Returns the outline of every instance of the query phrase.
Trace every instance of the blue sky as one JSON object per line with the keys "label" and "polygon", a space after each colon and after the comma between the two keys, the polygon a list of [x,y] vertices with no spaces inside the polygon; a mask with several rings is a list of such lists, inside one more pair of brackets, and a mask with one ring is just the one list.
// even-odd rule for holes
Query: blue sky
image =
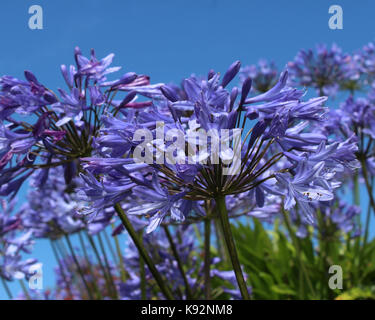
{"label": "blue sky", "polygon": [[[25,69],[32,70],[41,82],[50,88],[64,87],[59,70],[60,63],[68,64],[73,62],[73,49],[77,44],[87,55],[90,48],[95,48],[99,57],[112,52],[116,54],[114,64],[123,66],[123,71],[133,71],[150,75],[152,82],[177,82],[192,73],[205,74],[211,68],[223,72],[235,60],[241,60],[243,65],[255,63],[261,58],[273,59],[281,68],[294,57],[299,49],[312,47],[319,43],[336,43],[348,52],[358,49],[368,42],[375,39],[375,2],[370,0],[353,1],[349,0],[319,0],[315,1],[303,0],[274,1],[268,0],[202,0],[198,1],[174,0],[124,0],[69,0],[59,1],[35,0],[31,1],[23,0],[12,1],[2,0],[0,4],[0,27],[1,33],[0,74],[8,74],[21,77]],[[42,241],[36,247],[35,254],[44,264],[44,283],[47,287],[53,284],[53,269],[54,262],[48,242]],[[344,13],[344,30],[329,30],[328,25],[328,7],[334,4],[342,5]],[[44,30],[29,30],[28,25],[28,8],[35,4],[42,6],[44,13]],[[3,289],[0,285],[0,298],[6,297]],[[14,284],[13,289],[18,291],[18,285]],[[19,201],[23,201],[21,193]]]}

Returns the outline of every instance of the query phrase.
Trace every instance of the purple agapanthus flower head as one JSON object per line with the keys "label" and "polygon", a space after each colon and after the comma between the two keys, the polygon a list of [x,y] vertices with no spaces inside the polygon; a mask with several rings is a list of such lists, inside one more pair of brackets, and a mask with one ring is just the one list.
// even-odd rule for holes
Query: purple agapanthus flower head
{"label": "purple agapanthus flower head", "polygon": [[241,68],[240,73],[240,79],[242,84],[246,79],[250,78],[252,81],[252,90],[256,93],[262,93],[266,92],[270,89],[277,83],[279,76],[279,72],[274,62],[269,62],[264,59],[260,59],[257,65],[252,65],[246,66]]}
{"label": "purple agapanthus flower head", "polygon": [[[355,148],[352,143],[344,141],[340,144],[329,144],[326,132],[312,132],[315,123],[324,123],[327,109],[323,104],[327,98],[319,97],[304,101],[304,92],[288,86],[288,71],[283,72],[276,83],[268,91],[248,98],[252,82],[250,78],[244,79],[240,96],[238,88],[226,89],[241,68],[239,62],[233,62],[223,77],[211,70],[206,79],[194,76],[183,80],[181,88],[171,85],[160,85],[159,95],[154,94],[153,105],[146,109],[127,108],[116,118],[111,115],[104,115],[104,125],[95,141],[95,157],[83,158],[86,173],[82,175],[86,185],[79,191],[90,205],[86,213],[95,213],[104,208],[125,200],[136,201],[127,213],[146,217],[149,221],[148,232],[154,231],[166,217],[181,221],[200,213],[199,201],[215,199],[218,192],[227,196],[249,193],[251,201],[259,207],[263,207],[270,197],[286,197],[285,209],[290,209],[299,201],[312,224],[314,217],[312,203],[331,200],[333,196],[332,190],[340,185],[334,181],[335,174],[345,168],[355,168]],[[237,162],[233,162],[234,150],[222,147],[235,139],[234,131],[224,136],[223,130],[240,130],[246,138],[240,146]],[[184,144],[184,149],[172,149],[175,153],[167,153],[174,145],[169,132],[179,132]],[[237,172],[224,177],[224,163],[232,161]],[[185,151],[186,147],[195,151],[193,163],[187,162],[189,158]],[[160,135],[160,122],[168,132]],[[248,129],[247,121],[252,121],[253,129]],[[215,156],[222,162],[213,163]],[[204,132],[210,132],[209,138]],[[219,146],[215,141],[222,142]]]}
{"label": "purple agapanthus flower head", "polygon": [[85,227],[85,223],[76,215],[77,199],[74,192],[70,191],[65,182],[64,175],[64,169],[61,167],[42,169],[42,171],[34,173],[30,180],[30,187],[27,196],[28,202],[22,206],[21,212],[22,224],[25,229],[32,231],[35,237],[40,238],[57,239],[66,235],[75,233],[81,230]]}
{"label": "purple agapanthus flower head", "polygon": [[[119,67],[110,67],[114,56],[110,54],[99,60],[92,49],[90,58],[86,58],[78,47],[74,54],[76,66],[61,66],[61,71],[68,89],[58,89],[57,94],[40,83],[34,74],[29,71],[25,71],[25,80],[21,80],[8,76],[0,77],[0,196],[12,196],[16,194],[22,185],[30,176],[34,170],[60,166],[64,168],[64,176],[67,184],[78,174],[80,167],[80,158],[91,156],[93,149],[92,145],[102,124],[103,114],[116,114],[124,109],[132,109],[144,108],[150,105],[150,100],[136,101],[140,93],[146,96],[151,92],[158,91],[160,96],[160,85],[150,86],[148,76],[128,72],[118,79],[112,80],[107,79],[108,75],[119,70]],[[21,122],[19,114],[23,116]]]}
{"label": "purple agapanthus flower head", "polygon": [[17,279],[27,278],[34,274],[34,272],[40,265],[36,259],[29,258],[25,258],[24,254],[30,253],[34,242],[32,232],[23,230],[21,217],[19,213],[14,213],[16,200],[14,200],[8,204],[3,201],[1,202],[0,211],[0,277],[6,281],[10,281]]}
{"label": "purple agapanthus flower head", "polygon": [[40,84],[34,75],[29,71],[25,71],[25,76],[26,80],[21,80],[8,76],[4,76],[0,78],[0,120],[4,120],[7,119],[15,114],[28,115],[40,110],[43,106],[50,105],[58,101],[56,98],[47,88]]}
{"label": "purple agapanthus flower head", "polygon": [[326,45],[317,45],[315,53],[312,49],[299,51],[294,61],[288,64],[288,69],[291,73],[293,84],[298,85],[315,88],[320,95],[335,96],[341,86],[350,90],[359,89],[355,87],[355,83],[360,77],[360,70],[358,65],[353,57],[347,54],[344,54],[340,48],[334,43],[329,49]]}

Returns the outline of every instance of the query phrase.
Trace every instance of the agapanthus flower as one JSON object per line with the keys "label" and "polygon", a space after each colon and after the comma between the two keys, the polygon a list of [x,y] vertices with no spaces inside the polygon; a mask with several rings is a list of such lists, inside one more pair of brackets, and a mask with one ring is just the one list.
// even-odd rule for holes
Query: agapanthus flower
{"label": "agapanthus flower", "polygon": [[[340,141],[340,146],[350,148],[354,151],[356,159],[366,161],[372,157],[372,141],[375,136],[374,128],[375,120],[375,106],[368,98],[364,97],[354,98],[351,96],[341,103],[337,109],[331,110],[327,119],[320,127],[316,126],[315,131],[325,134],[333,141]],[[360,164],[354,162],[348,158],[349,161],[358,168]]]}
{"label": "agapanthus flower", "polygon": [[[29,71],[25,72],[26,81],[7,76],[3,76],[0,80],[0,167],[1,195],[7,196],[16,194],[22,184],[35,170],[59,166],[64,168],[64,175],[68,184],[77,174],[80,166],[79,158],[91,156],[93,142],[101,125],[101,114],[111,112],[116,115],[124,107],[135,107],[148,105],[149,101],[134,102],[137,98],[137,87],[141,88],[142,92],[156,90],[149,86],[149,80],[147,76],[129,72],[124,75],[119,79],[108,82],[107,75],[119,69],[119,67],[110,68],[114,55],[110,54],[101,60],[97,59],[92,49],[90,58],[84,57],[79,48],[75,48],[75,55],[76,66],[62,66],[61,71],[69,90],[60,89],[55,93],[39,82],[35,76]],[[116,93],[122,91],[131,91],[123,97],[120,103],[114,103]],[[24,122],[14,115],[30,115]]]}
{"label": "agapanthus flower", "polygon": [[299,51],[293,62],[289,62],[288,69],[291,73],[293,84],[315,88],[320,95],[335,96],[341,86],[352,91],[358,89],[356,82],[360,77],[360,70],[358,65],[353,57],[347,54],[344,54],[340,48],[334,44],[329,48],[325,45],[317,45],[315,53],[312,49]]}
{"label": "agapanthus flower", "polygon": [[3,201],[1,202],[0,223],[0,276],[6,281],[10,281],[17,279],[27,278],[34,274],[34,270],[40,266],[36,259],[29,258],[25,258],[24,254],[29,253],[33,244],[32,232],[23,232],[21,225],[21,219],[19,214],[14,214],[15,199],[11,203],[7,204]]}
{"label": "agapanthus flower", "polygon": [[49,168],[35,173],[31,176],[30,183],[30,188],[27,195],[28,201],[22,206],[21,211],[22,224],[25,229],[32,231],[35,237],[40,238],[57,239],[65,235],[75,233],[81,230],[85,227],[85,223],[76,215],[77,200],[73,192],[70,193],[64,179],[64,169],[60,167],[55,168]]}
{"label": "agapanthus flower", "polygon": [[[360,208],[354,205],[350,205],[342,201],[336,201],[320,202],[316,209],[319,213],[321,217],[320,223],[325,225],[327,227],[320,226],[320,229],[315,221],[314,225],[319,232],[323,232],[325,237],[330,236],[339,237],[343,235],[345,236],[350,234],[353,237],[357,237],[361,231],[358,222],[358,216],[360,213]],[[308,228],[309,223],[304,219],[297,219],[298,214],[296,212],[299,208],[295,210],[291,210],[292,218],[295,223],[299,220],[298,224],[299,224],[296,235],[301,238],[307,237],[309,233]]]}
{"label": "agapanthus flower", "polygon": [[340,109],[338,111],[340,118],[342,122],[342,126],[347,126],[352,131],[357,134],[362,133],[374,139],[375,135],[374,127],[375,123],[375,107],[373,103],[368,99],[364,98],[359,98],[355,99],[352,97],[350,97],[340,105]]}
{"label": "agapanthus flower", "polygon": [[[103,120],[106,126],[94,143],[97,157],[83,158],[87,172],[86,185],[80,191],[93,204],[88,211],[92,212],[122,201],[131,195],[144,201],[130,210],[127,214],[142,214],[149,219],[148,232],[153,231],[168,215],[182,221],[195,212],[181,212],[180,201],[200,201],[214,199],[219,195],[240,194],[254,189],[258,205],[262,206],[266,195],[287,196],[286,202],[288,209],[302,199],[307,211],[311,211],[310,202],[332,200],[332,189],[339,185],[331,181],[336,171],[353,160],[354,148],[340,148],[340,152],[321,160],[327,136],[311,132],[313,122],[323,122],[327,110],[323,105],[325,97],[313,98],[307,101],[302,100],[304,92],[287,86],[288,72],[282,73],[278,82],[267,92],[248,98],[251,83],[250,79],[244,81],[240,99],[236,104],[237,90],[228,91],[226,87],[239,71],[239,62],[234,62],[220,81],[219,75],[210,70],[207,80],[194,77],[183,80],[181,89],[174,86],[160,86],[161,94],[148,109],[126,110],[116,119],[109,115]],[[240,131],[242,127],[247,133],[244,143],[236,141],[236,129]],[[170,132],[179,133],[174,136],[183,141],[183,148],[177,149]],[[251,130],[247,129],[247,119],[256,121]],[[301,167],[294,164],[303,158],[308,158]],[[283,167],[276,167],[277,162],[285,157]],[[236,155],[233,147],[237,144],[240,152]],[[159,125],[162,121],[164,126],[161,134]],[[314,191],[314,197],[303,194]],[[230,130],[225,136],[222,129]],[[189,149],[190,153],[186,154],[185,149]],[[228,168],[231,159],[232,167]],[[189,159],[192,151],[193,157]]]}
{"label": "agapanthus flower", "polygon": [[144,186],[138,186],[134,187],[133,194],[137,196],[143,200],[141,205],[130,208],[127,213],[131,215],[151,215],[150,222],[146,232],[151,232],[157,228],[157,227],[162,221],[165,215],[170,211],[172,218],[176,220],[183,221],[185,218],[183,213],[179,207],[178,209],[178,200],[182,199],[184,193],[174,195],[170,195],[166,189],[163,189],[159,182],[157,177],[154,175],[152,183],[152,189]]}
{"label": "agapanthus flower", "polygon": [[264,191],[258,187],[254,189],[240,194],[234,195],[230,195],[226,197],[226,204],[228,211],[230,219],[246,216],[251,217],[258,219],[262,221],[271,223],[280,213],[281,199],[277,196],[270,194],[265,195]]}
{"label": "agapanthus flower", "polygon": [[[212,70],[204,77],[192,76],[183,80],[180,86],[161,83],[151,84],[148,76],[127,72],[117,79],[107,79],[107,75],[120,69],[110,67],[114,54],[98,59],[92,49],[90,58],[84,57],[79,48],[75,49],[75,66],[62,66],[61,71],[68,89],[58,89],[55,93],[40,83],[30,71],[25,72],[26,81],[4,76],[0,80],[0,196],[13,197],[30,176],[32,189],[28,194],[28,201],[17,215],[0,214],[1,257],[0,276],[8,280],[29,275],[35,260],[23,260],[22,252],[30,252],[33,237],[50,239],[54,243],[65,237],[72,255],[59,258],[59,289],[53,294],[64,299],[87,298],[110,298],[134,299],[145,298],[201,298],[207,278],[220,278],[220,285],[215,290],[232,298],[249,298],[249,291],[231,234],[230,219],[248,216],[271,222],[281,212],[288,209],[299,228],[299,237],[306,231],[308,225],[318,226],[317,220],[322,217],[335,225],[336,230],[357,233],[358,228],[353,222],[358,210],[337,202],[336,197],[344,176],[349,176],[359,167],[358,159],[371,174],[375,172],[375,157],[372,146],[374,117],[372,97],[357,99],[351,97],[335,111],[329,111],[325,104],[327,97],[321,96],[306,99],[306,91],[292,87],[298,85],[314,87],[320,95],[333,95],[340,89],[357,90],[361,73],[360,58],[342,53],[338,46],[319,46],[316,51],[301,51],[289,66],[289,71],[278,72],[275,66],[262,61],[258,67],[241,68],[240,61],[234,61],[223,75]],[[76,258],[68,236],[86,230],[88,239],[101,233],[109,225],[113,226],[112,235],[117,236],[126,228],[132,239],[124,257],[126,272],[105,258],[106,272],[97,253],[98,265],[87,256]],[[210,248],[205,248],[205,262],[193,253],[198,252],[192,224],[205,223],[205,231],[211,229],[218,220],[234,270],[222,270],[223,265],[217,257],[209,258]],[[241,87],[231,85],[239,72]],[[121,277],[112,277],[112,273],[121,273]],[[27,121],[21,120],[21,116],[30,116]],[[187,269],[181,271],[181,260]],[[179,256],[173,250],[173,241]],[[78,273],[82,281],[76,282]]]}
{"label": "agapanthus flower", "polygon": [[252,80],[252,89],[257,93],[262,93],[266,92],[270,89],[277,83],[279,76],[279,72],[274,62],[269,62],[264,59],[260,59],[257,65],[251,65],[240,68],[240,79],[242,83],[249,78]]}
{"label": "agapanthus flower", "polygon": [[0,120],[8,120],[13,114],[29,115],[40,110],[43,106],[50,105],[58,101],[56,98],[47,88],[40,84],[34,75],[29,71],[25,71],[25,75],[26,81],[17,79],[10,76],[4,76],[0,78],[1,93],[0,94]]}
{"label": "agapanthus flower", "polygon": [[354,54],[354,58],[356,62],[360,69],[364,81],[363,82],[364,86],[373,84],[375,73],[375,44],[372,42],[370,42]]}
{"label": "agapanthus flower", "polygon": [[319,183],[321,179],[326,182],[322,177],[321,172],[324,166],[324,162],[319,162],[312,168],[308,166],[306,161],[303,161],[295,168],[296,174],[291,178],[288,173],[281,173],[276,175],[277,180],[282,189],[286,189],[285,202],[284,207],[287,211],[297,204],[298,204],[307,221],[311,224],[314,222],[314,210],[309,204],[310,202],[317,201],[329,201],[333,199],[332,186],[328,184],[322,185]]}

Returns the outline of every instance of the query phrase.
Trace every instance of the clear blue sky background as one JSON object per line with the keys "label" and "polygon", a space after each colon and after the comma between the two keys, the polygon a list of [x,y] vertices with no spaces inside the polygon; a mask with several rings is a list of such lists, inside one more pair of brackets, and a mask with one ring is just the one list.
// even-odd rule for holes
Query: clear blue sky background
{"label": "clear blue sky background", "polygon": [[[371,0],[354,1],[350,0],[290,0],[286,1],[272,0],[145,0],[52,0],[2,0],[0,4],[0,31],[1,35],[0,56],[0,74],[9,74],[22,78],[24,69],[32,70],[41,82],[51,89],[64,86],[59,69],[60,64],[73,64],[73,49],[77,44],[87,55],[90,48],[95,48],[99,57],[112,52],[116,54],[114,65],[123,66],[123,71],[133,71],[150,75],[153,82],[176,82],[192,73],[205,74],[211,68],[224,72],[231,62],[238,59],[242,61],[243,65],[257,62],[262,57],[272,59],[281,67],[294,57],[299,49],[312,47],[319,43],[336,43],[346,51],[356,50],[375,38],[375,2]],[[42,241],[36,246],[35,255],[44,265],[44,286],[53,286],[53,267],[55,263],[48,242]],[[328,7],[334,4],[342,5],[344,13],[344,29],[332,31],[328,27]],[[35,4],[41,5],[44,11],[44,30],[29,30],[28,25],[28,8]],[[0,298],[6,297],[3,289],[0,285]],[[12,285],[13,289],[17,291],[19,285]],[[19,201],[24,201],[22,193]]]}

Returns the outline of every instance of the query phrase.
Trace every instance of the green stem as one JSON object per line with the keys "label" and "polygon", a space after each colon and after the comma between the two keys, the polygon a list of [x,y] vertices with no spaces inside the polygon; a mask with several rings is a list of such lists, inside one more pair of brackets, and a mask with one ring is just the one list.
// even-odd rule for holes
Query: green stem
{"label": "green stem", "polygon": [[328,229],[327,223],[323,216],[322,212],[318,208],[317,213],[318,230],[319,238],[319,255],[321,258],[321,264],[322,270],[321,274],[322,278],[321,282],[322,286],[321,289],[322,299],[329,299],[333,298],[334,291],[330,289],[328,285],[323,285],[328,282],[329,278],[328,274],[328,270],[331,264],[332,266],[330,255],[331,250],[330,249],[330,243],[334,240],[330,240],[331,235]]}
{"label": "green stem", "polygon": [[[146,278],[145,263],[141,255],[139,257],[140,273],[140,277],[141,283],[140,281],[141,295],[141,299],[143,300],[147,300],[146,285]],[[143,245],[143,232],[141,231],[139,235],[140,240],[142,245]]]}
{"label": "green stem", "polygon": [[363,264],[363,258],[365,254],[367,247],[368,240],[368,236],[370,220],[371,212],[371,207],[369,203],[368,207],[366,219],[365,232],[363,242],[363,244],[360,250],[359,255],[357,270],[358,270],[357,275],[359,279],[359,281],[362,281],[363,277],[367,274],[363,272],[361,272]]}
{"label": "green stem", "polygon": [[106,229],[103,230],[104,238],[105,240],[113,258],[113,260],[117,265],[118,263],[118,257],[117,257],[113,248],[113,246],[110,239],[107,234]]}
{"label": "green stem", "polygon": [[60,252],[61,256],[63,260],[67,259],[67,258],[69,255],[67,251],[66,247],[61,237],[60,239],[56,240],[56,245],[58,249]]}
{"label": "green stem", "polygon": [[[370,184],[369,182],[368,194],[369,192],[370,201],[367,212],[365,226],[365,231],[362,249],[361,250],[360,252],[359,263],[360,268],[362,265],[362,259],[366,249],[368,240],[369,230],[370,223],[371,217],[371,208],[373,207],[371,203],[371,200],[373,192],[373,179]],[[367,167],[366,170],[366,175],[367,173]]]}
{"label": "green stem", "polygon": [[357,171],[354,175],[354,191],[353,196],[354,204],[358,206],[360,205],[360,199],[359,186],[358,177],[358,173]]}
{"label": "green stem", "polygon": [[[313,287],[308,273],[302,259],[301,250],[300,244],[298,239],[293,231],[289,218],[287,214],[283,208],[282,207],[282,211],[284,219],[285,224],[287,228],[289,234],[295,247],[296,247],[298,259],[300,264],[300,268],[303,273],[305,276],[308,285],[310,290],[315,297],[316,293]],[[302,294],[304,295],[303,291]]]}
{"label": "green stem", "polygon": [[[121,275],[121,279],[123,283],[124,282],[126,281],[126,271],[124,265],[123,257],[121,251],[121,250],[119,242],[118,237],[116,234],[114,237],[116,251],[118,256],[119,267]],[[114,229],[114,225],[112,223],[112,229]]]}
{"label": "green stem", "polygon": [[115,209],[121,221],[137,248],[140,254],[144,260],[155,279],[161,290],[164,296],[169,300],[174,300],[173,296],[170,290],[166,285],[166,284],[158,270],[156,268],[142,243],[141,243],[139,238],[131,223],[128,218],[119,204],[115,204]]}
{"label": "green stem", "polygon": [[4,279],[5,278],[0,277],[2,281],[2,283],[6,292],[8,296],[9,300],[13,300],[13,296],[9,287]]}
{"label": "green stem", "polygon": [[[89,271],[92,278],[93,279],[95,279],[95,275],[94,275],[93,271],[87,251],[85,245],[81,232],[78,232],[79,239],[84,255],[87,265]],[[103,298],[97,285],[96,281],[94,280],[92,283],[93,287],[98,299],[100,300]]]}
{"label": "green stem", "polygon": [[214,225],[216,241],[217,251],[218,249],[219,256],[224,263],[226,264],[229,262],[228,255],[226,251],[225,245],[223,240],[224,236],[223,236],[220,224],[220,219],[214,218]]}
{"label": "green stem", "polygon": [[68,236],[66,235],[65,234],[65,238],[72,256],[73,260],[76,265],[78,272],[80,275],[86,290],[88,294],[90,300],[93,300],[93,297],[91,291],[85,278],[85,276],[82,270],[78,260],[74,252],[74,250],[70,240]]}
{"label": "green stem", "polygon": [[364,241],[363,246],[363,250],[365,249],[368,239],[369,230],[371,211],[371,207],[369,203],[366,217],[365,228]]}
{"label": "green stem", "polygon": [[250,300],[250,297],[248,291],[242,272],[235,244],[232,233],[225,201],[225,196],[218,195],[215,199],[217,207],[219,212],[221,224],[224,235],[225,240],[228,251],[232,264],[241,294],[244,300]]}
{"label": "green stem", "polygon": [[[60,264],[60,268],[65,270],[67,272],[64,274],[70,273],[71,276],[73,281],[72,284],[74,283],[77,285],[75,285],[77,289],[82,297],[86,294],[85,292],[85,288],[82,288],[80,279],[78,278],[81,277],[77,275],[77,271],[72,264],[67,263],[69,255],[69,254],[62,239],[62,238],[55,240],[54,239],[55,246],[61,257],[61,261],[65,262]],[[73,297],[73,295],[70,296]]]}
{"label": "green stem", "polygon": [[98,261],[100,269],[101,269],[103,276],[105,280],[107,290],[109,295],[111,291],[111,288],[110,279],[109,279],[106,271],[101,258],[98,250],[95,243],[94,239],[90,235],[86,233],[86,235],[89,241],[90,245],[93,250],[96,257],[97,262]]}
{"label": "green stem", "polygon": [[[359,179],[359,175],[357,170],[354,174],[353,181],[354,179],[354,187],[353,200],[355,205],[359,207],[360,207],[360,194]],[[360,246],[360,237],[357,237],[355,241],[355,248],[357,252]],[[361,215],[359,215],[356,217],[358,225],[361,226]],[[357,271],[359,271],[358,269],[357,267]]]}
{"label": "green stem", "polygon": [[103,255],[109,281],[110,284],[112,289],[113,297],[116,298],[117,298],[117,290],[113,280],[113,278],[110,267],[109,262],[104,246],[100,233],[98,233],[97,236],[99,241],[99,245]]}
{"label": "green stem", "polygon": [[25,285],[22,278],[21,280],[20,278],[19,282],[24,293],[27,299],[27,300],[31,300],[31,298]]}
{"label": "green stem", "polygon": [[370,183],[368,177],[367,167],[365,161],[363,160],[361,160],[362,167],[364,180],[365,180],[365,183],[368,195],[369,195],[370,203],[374,213],[375,215],[375,202],[372,191]]}
{"label": "green stem", "polygon": [[167,226],[165,224],[163,227],[166,234],[174,256],[176,260],[186,288],[186,291],[187,299],[191,299],[193,295],[188,281],[187,278],[186,274],[184,270],[184,267],[181,260],[176,247],[174,243],[170,232]]}
{"label": "green stem", "polygon": [[199,244],[200,245],[204,244],[203,243],[199,228],[198,229],[197,224],[193,224],[193,228],[194,228],[195,235]]}
{"label": "green stem", "polygon": [[54,256],[59,267],[61,271],[63,279],[66,285],[67,291],[70,296],[73,297],[70,284],[66,277],[66,272],[65,268],[62,264],[59,257],[55,242],[54,241],[56,240],[50,240],[50,242]]}
{"label": "green stem", "polygon": [[211,279],[210,272],[211,262],[210,251],[211,229],[211,220],[207,218],[204,222],[204,239],[205,237],[204,244],[204,281],[205,285],[204,286],[205,298],[206,300],[210,300],[211,296]]}

